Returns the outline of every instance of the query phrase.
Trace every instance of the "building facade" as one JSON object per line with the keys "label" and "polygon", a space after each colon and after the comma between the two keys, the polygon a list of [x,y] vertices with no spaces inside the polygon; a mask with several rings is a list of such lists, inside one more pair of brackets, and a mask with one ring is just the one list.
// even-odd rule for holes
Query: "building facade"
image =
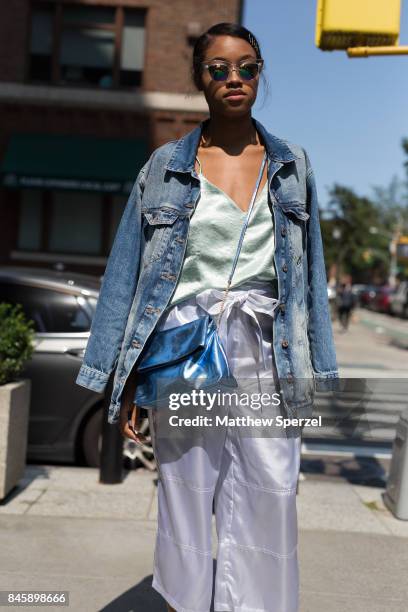
{"label": "building facade", "polygon": [[191,129],[208,114],[204,96],[195,90],[190,74],[192,47],[197,36],[213,24],[223,21],[242,22],[242,0],[232,0],[199,2],[192,0],[7,0],[0,8],[0,263],[42,266],[101,274],[134,179],[153,149],[171,139],[178,138]]}

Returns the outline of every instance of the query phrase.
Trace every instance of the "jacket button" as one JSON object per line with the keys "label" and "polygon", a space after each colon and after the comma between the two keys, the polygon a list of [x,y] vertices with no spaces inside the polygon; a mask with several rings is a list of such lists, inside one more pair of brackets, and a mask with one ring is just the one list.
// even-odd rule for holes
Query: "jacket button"
{"label": "jacket button", "polygon": [[286,262],[284,265],[283,263],[282,270],[285,272],[287,272],[288,268]]}
{"label": "jacket button", "polygon": [[281,345],[283,348],[287,348],[289,344],[288,340],[284,339],[283,341],[282,339]]}
{"label": "jacket button", "polygon": [[282,236],[286,236],[287,231],[286,230],[285,226],[281,226],[281,234]]}
{"label": "jacket button", "polygon": [[286,307],[285,303],[281,303],[279,306],[279,308],[281,312],[281,314],[284,314],[285,312]]}
{"label": "jacket button", "polygon": [[139,341],[135,340],[132,341],[132,346],[135,348],[139,348],[141,347],[141,343]]}

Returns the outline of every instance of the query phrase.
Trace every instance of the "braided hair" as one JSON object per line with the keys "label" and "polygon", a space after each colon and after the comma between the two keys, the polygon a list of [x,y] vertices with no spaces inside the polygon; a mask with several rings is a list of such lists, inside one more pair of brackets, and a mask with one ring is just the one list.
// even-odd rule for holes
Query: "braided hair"
{"label": "braided hair", "polygon": [[202,67],[201,65],[204,60],[205,54],[208,48],[213,41],[214,36],[223,35],[233,36],[247,41],[255,50],[257,59],[261,59],[261,53],[258,41],[254,35],[245,27],[235,23],[222,22],[212,26],[205,32],[199,36],[195,43],[193,51],[192,74],[194,83],[198,90],[202,90],[201,78],[202,72]]}

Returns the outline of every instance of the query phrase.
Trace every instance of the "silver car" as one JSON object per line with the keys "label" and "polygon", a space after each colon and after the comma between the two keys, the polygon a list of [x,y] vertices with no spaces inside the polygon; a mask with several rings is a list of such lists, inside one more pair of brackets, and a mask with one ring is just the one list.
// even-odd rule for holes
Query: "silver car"
{"label": "silver car", "polygon": [[390,302],[390,308],[391,314],[405,318],[408,318],[408,281],[401,281],[398,287],[391,297]]}
{"label": "silver car", "polygon": [[[97,301],[101,280],[96,276],[29,267],[0,266],[0,302],[20,303],[26,315],[34,321],[36,332],[35,350],[21,377],[31,379],[31,397],[27,455],[28,461],[54,462],[64,462],[97,467],[100,462],[100,455],[104,396],[74,384],[76,379],[89,335],[89,330]],[[143,465],[150,469],[155,469],[153,453],[150,442],[141,448],[127,438],[124,442],[124,460],[128,467]],[[148,422],[146,417],[143,422],[143,429],[148,435]]]}

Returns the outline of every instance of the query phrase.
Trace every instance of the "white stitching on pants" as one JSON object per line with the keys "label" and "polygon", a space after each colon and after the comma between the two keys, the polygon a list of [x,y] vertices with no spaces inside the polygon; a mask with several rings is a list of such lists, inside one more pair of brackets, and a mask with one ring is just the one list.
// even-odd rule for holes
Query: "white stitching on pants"
{"label": "white stitching on pants", "polygon": [[[232,544],[232,529],[234,506],[234,462],[235,460],[233,444],[232,440],[232,433],[231,428],[227,427],[227,433],[231,434],[230,436],[227,436],[227,440],[229,440],[231,449],[231,473],[232,477],[230,483],[231,481],[231,505],[230,520],[228,530],[228,537],[227,544]],[[231,550],[231,546],[227,546],[227,552],[225,555],[224,568],[225,576],[226,594],[228,590],[228,585],[231,590],[231,599],[233,596],[233,590],[230,583],[230,575],[228,571],[228,565],[230,564]],[[235,601],[234,604],[235,607]]]}
{"label": "white stitching on pants", "polygon": [[165,480],[177,482],[183,484],[188,488],[195,491],[200,492],[211,492],[213,491],[213,487],[203,488],[188,484],[186,480],[185,480],[180,477],[169,476],[165,476],[163,475],[162,477],[164,481]]}
{"label": "white stitching on pants", "polygon": [[[230,542],[235,546],[242,549],[246,549],[271,555],[275,557],[284,559],[293,557],[295,555],[297,548],[297,544],[294,548],[290,553],[277,553],[269,549],[262,547],[255,546],[249,545],[245,545],[234,542]],[[225,541],[223,540],[219,543],[224,543]]]}
{"label": "white stitching on pants", "polygon": [[[269,611],[263,608],[262,609],[258,608],[237,607],[235,607],[234,612],[269,612]],[[227,604],[216,602],[214,603],[214,608],[224,607],[227,608]],[[229,608],[228,611],[229,612]]]}
{"label": "white stitching on pants", "polygon": [[170,540],[176,545],[180,547],[200,554],[206,556],[212,556],[212,550],[210,551],[203,551],[193,546],[181,543],[176,540],[171,536],[159,528],[156,531],[164,537]]}
{"label": "white stitching on pants", "polygon": [[[296,487],[284,489],[277,489],[266,487],[248,482],[235,479],[235,483],[243,485],[253,489],[262,490],[268,492],[287,494],[296,492]],[[227,478],[225,482],[228,482]]]}

